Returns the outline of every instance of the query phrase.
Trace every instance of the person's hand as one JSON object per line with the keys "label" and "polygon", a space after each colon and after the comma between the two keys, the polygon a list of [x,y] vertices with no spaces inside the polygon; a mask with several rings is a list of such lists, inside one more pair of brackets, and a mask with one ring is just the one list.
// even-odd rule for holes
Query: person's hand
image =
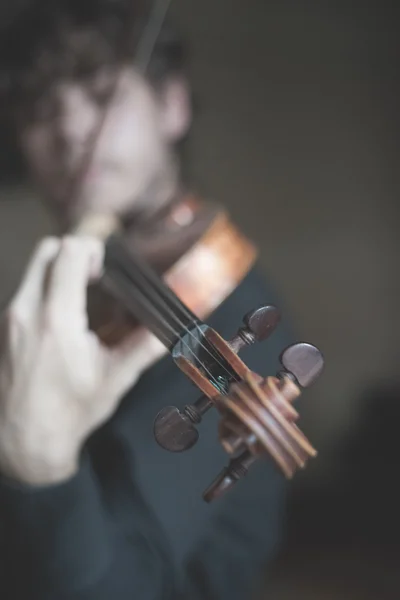
{"label": "person's hand", "polygon": [[77,471],[81,447],[89,435],[112,415],[124,393],[137,381],[141,374],[165,353],[165,347],[145,329],[136,330],[120,347],[111,350],[102,345],[96,335],[88,329],[86,302],[87,287],[90,281],[100,276],[103,265],[104,244],[94,239],[69,237],[62,240],[51,238],[42,241],[34,254],[18,291],[1,319],[0,340],[0,473],[14,480],[33,485],[51,484],[67,479]]}

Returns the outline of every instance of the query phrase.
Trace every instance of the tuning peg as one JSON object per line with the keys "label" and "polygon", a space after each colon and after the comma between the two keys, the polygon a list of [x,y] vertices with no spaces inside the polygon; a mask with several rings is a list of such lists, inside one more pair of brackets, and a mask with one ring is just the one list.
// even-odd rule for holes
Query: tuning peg
{"label": "tuning peg", "polygon": [[275,329],[280,320],[280,314],[278,309],[272,305],[266,305],[251,311],[244,316],[243,321],[244,326],[240,328],[234,337],[229,343],[232,349],[237,353],[246,345],[250,345],[257,341],[263,341],[269,337]]}
{"label": "tuning peg", "polygon": [[292,376],[299,384],[303,388],[309,387],[319,376],[323,369],[324,363],[324,359],[320,350],[311,344],[302,342],[290,346],[284,350],[280,357],[280,361],[284,370],[278,375],[288,374]]}
{"label": "tuning peg", "polygon": [[228,466],[222,470],[216,478],[206,490],[203,494],[203,499],[208,503],[220,497],[230,490],[239,480],[246,476],[250,467],[258,458],[246,450],[238,457],[231,459]]}
{"label": "tuning peg", "polygon": [[200,423],[204,414],[212,406],[212,402],[205,396],[201,396],[194,404],[185,406],[182,411],[175,407],[170,406],[163,409],[158,413],[154,423],[154,435],[157,442],[162,448],[171,452],[181,452],[190,449],[198,441],[199,433],[194,425]]}

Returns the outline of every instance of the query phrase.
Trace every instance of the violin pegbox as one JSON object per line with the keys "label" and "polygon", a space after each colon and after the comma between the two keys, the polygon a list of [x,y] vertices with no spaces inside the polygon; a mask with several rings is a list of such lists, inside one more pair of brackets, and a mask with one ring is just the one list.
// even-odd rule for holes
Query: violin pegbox
{"label": "violin pegbox", "polygon": [[[196,425],[200,424],[205,413],[214,406],[213,399],[219,395],[221,388],[219,384],[227,386],[233,381],[241,377],[248,368],[239,360],[233,360],[241,373],[236,373],[233,365],[229,365],[224,356],[214,352],[211,356],[212,360],[206,355],[207,365],[201,360],[201,353],[207,354],[212,347],[210,343],[210,334],[215,333],[217,341],[225,350],[230,348],[229,357],[231,361],[236,358],[236,354],[245,346],[265,340],[272,334],[280,320],[280,313],[274,305],[265,305],[258,308],[246,314],[243,319],[243,323],[231,341],[227,343],[210,328],[202,329],[195,328],[178,343],[172,354],[176,362],[183,372],[203,391],[203,395],[192,405],[187,405],[181,410],[176,407],[170,406],[166,407],[159,412],[154,423],[154,435],[157,442],[162,448],[171,452],[180,452],[190,449],[199,440],[199,435]],[[194,360],[192,356],[199,356],[199,361]],[[227,365],[220,364],[222,359]]]}
{"label": "violin pegbox", "polygon": [[219,425],[219,438],[223,447],[232,458],[229,464],[217,477],[203,494],[204,501],[209,502],[221,496],[246,475],[251,465],[259,458],[268,456],[288,479],[292,478],[296,471],[305,467],[309,459],[316,456],[317,452],[295,423],[300,418],[292,403],[301,395],[301,388],[309,387],[319,376],[323,368],[323,356],[316,347],[307,343],[298,343],[290,346],[282,353],[280,359],[283,368],[275,375],[263,378],[249,371],[241,382],[231,384],[228,395],[219,395],[216,401],[216,406],[222,416]]}
{"label": "violin pegbox", "polygon": [[175,407],[165,407],[157,416],[154,426],[155,439],[162,448],[174,452],[181,452],[189,449],[198,441],[199,435],[196,425],[200,423],[205,413],[214,406],[222,416],[219,423],[219,439],[224,449],[231,457],[230,462],[203,494],[204,501],[209,502],[220,496],[246,475],[251,465],[261,457],[270,457],[287,478],[291,478],[296,471],[306,465],[308,459],[315,456],[316,452],[295,423],[299,415],[292,405],[302,389],[312,384],[323,369],[323,356],[315,346],[302,342],[290,346],[283,351],[280,357],[282,368],[276,375],[264,378],[250,370],[237,354],[243,347],[268,338],[274,331],[280,320],[280,314],[276,306],[266,305],[258,308],[245,315],[242,325],[230,342],[225,341],[216,331],[206,325],[195,327],[179,340],[172,352],[172,356],[179,367],[204,394],[194,404],[185,406],[181,411]]}

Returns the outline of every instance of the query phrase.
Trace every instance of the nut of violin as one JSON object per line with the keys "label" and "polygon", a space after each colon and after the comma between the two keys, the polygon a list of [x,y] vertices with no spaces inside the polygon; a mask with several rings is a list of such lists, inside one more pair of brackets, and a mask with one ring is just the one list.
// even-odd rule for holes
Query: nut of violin
{"label": "nut of violin", "polygon": [[256,341],[262,341],[268,338],[277,326],[280,320],[280,314],[278,309],[272,305],[265,305],[267,306],[262,306],[246,314],[243,321],[248,331],[252,333]]}
{"label": "nut of violin", "polygon": [[198,440],[199,435],[197,430],[193,425],[188,417],[177,408],[169,406],[163,409],[159,412],[154,423],[154,435],[157,442],[162,448],[171,452],[181,452],[190,449]]}
{"label": "nut of violin", "polygon": [[316,347],[308,343],[302,342],[290,346],[283,352],[280,358],[284,369],[295,377],[301,387],[305,388],[311,385],[318,377],[323,369],[324,363],[323,355]]}

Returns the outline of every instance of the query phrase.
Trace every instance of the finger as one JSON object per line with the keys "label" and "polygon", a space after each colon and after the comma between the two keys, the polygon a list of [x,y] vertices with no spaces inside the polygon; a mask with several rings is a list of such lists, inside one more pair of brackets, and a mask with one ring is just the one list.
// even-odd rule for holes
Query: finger
{"label": "finger", "polygon": [[144,328],[140,328],[129,336],[120,346],[109,351],[109,384],[112,388],[114,393],[118,395],[124,394],[139,378],[146,370],[167,354],[167,349],[154,335]]}
{"label": "finger", "polygon": [[29,262],[21,283],[17,291],[11,304],[13,311],[23,318],[27,318],[37,314],[43,301],[45,283],[50,264],[54,261],[60,248],[60,239],[49,237],[40,242],[33,254]]}
{"label": "finger", "polygon": [[65,237],[62,241],[59,254],[53,265],[49,286],[47,308],[49,315],[57,321],[61,321],[69,327],[87,327],[87,288],[90,281],[100,276],[102,268],[104,255],[104,246],[102,242],[94,238]]}

